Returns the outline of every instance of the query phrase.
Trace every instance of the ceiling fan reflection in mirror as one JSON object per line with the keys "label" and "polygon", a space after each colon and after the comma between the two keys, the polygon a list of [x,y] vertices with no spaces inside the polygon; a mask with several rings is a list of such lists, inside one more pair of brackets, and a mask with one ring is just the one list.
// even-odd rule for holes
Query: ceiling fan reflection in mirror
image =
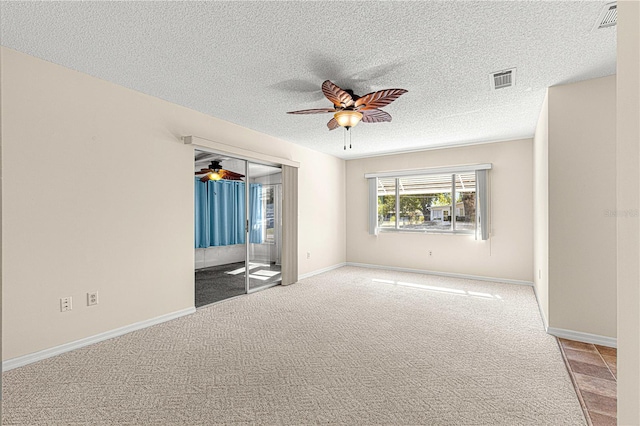
{"label": "ceiling fan reflection in mirror", "polygon": [[224,180],[239,180],[241,181],[244,175],[227,170],[222,168],[220,162],[213,160],[208,168],[204,168],[194,174],[196,175],[205,174],[200,180],[201,182],[205,182],[209,180],[213,180],[214,181],[223,179]]}
{"label": "ceiling fan reflection in mirror", "polygon": [[[326,124],[330,131],[340,127],[344,127],[347,131],[356,125],[361,121],[364,123],[369,123],[390,122],[392,118],[390,114],[380,109],[394,101],[403,94],[408,92],[404,89],[387,89],[374,92],[361,96],[356,95],[350,90],[343,90],[329,80],[325,80],[322,85],[322,91],[326,98],[334,104],[334,108],[325,108],[301,110],[288,112],[288,114],[310,114],[333,113],[334,117]],[[346,137],[345,142],[344,149],[346,149]]]}

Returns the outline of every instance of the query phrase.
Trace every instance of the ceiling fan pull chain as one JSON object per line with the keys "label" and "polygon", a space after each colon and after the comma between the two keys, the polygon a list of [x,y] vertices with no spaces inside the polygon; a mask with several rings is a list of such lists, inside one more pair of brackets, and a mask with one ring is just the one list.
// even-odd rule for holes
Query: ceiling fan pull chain
{"label": "ceiling fan pull chain", "polygon": [[351,133],[352,132],[348,131],[349,135],[349,140],[350,144],[349,148],[352,149],[351,138]]}
{"label": "ceiling fan pull chain", "polygon": [[346,137],[348,130],[345,129],[343,133],[344,149],[345,151],[346,149]]}

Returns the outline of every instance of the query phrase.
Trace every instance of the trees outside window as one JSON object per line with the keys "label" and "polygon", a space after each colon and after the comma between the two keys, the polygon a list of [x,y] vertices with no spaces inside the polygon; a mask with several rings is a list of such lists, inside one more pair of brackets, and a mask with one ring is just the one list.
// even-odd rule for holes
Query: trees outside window
{"label": "trees outside window", "polygon": [[[382,229],[409,230],[461,231],[475,229],[475,173],[463,174],[441,174],[378,179],[378,227]],[[455,200],[452,204],[452,196],[455,192]]]}

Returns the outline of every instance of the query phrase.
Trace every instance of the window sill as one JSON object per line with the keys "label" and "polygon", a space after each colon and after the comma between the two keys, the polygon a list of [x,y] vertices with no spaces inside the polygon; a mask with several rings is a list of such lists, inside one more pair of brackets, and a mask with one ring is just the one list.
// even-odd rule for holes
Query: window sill
{"label": "window sill", "polygon": [[467,231],[463,230],[454,231],[448,230],[415,230],[409,229],[377,228],[377,234],[388,233],[397,233],[420,234],[436,234],[459,235],[474,235],[476,231],[470,230]]}

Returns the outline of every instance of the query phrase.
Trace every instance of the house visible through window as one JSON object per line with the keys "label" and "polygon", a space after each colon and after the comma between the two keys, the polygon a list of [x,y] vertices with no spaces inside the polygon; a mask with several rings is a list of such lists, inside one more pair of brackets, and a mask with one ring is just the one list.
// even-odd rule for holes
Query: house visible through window
{"label": "house visible through window", "polygon": [[[478,210],[478,174],[482,175],[482,185],[486,186],[486,172],[492,165],[479,165],[467,170],[461,167],[434,169],[434,173],[429,173],[429,169],[417,171],[402,171],[393,176],[394,172],[364,175],[370,180],[370,197],[375,196],[376,205],[371,204],[369,209],[376,209],[370,215],[370,227],[375,227],[375,234],[379,231],[426,231],[460,233],[473,233],[478,231],[480,218],[484,218],[485,228],[488,209],[486,200],[483,212]],[[488,238],[488,232],[484,231],[482,239]],[[485,187],[481,196],[486,197],[487,192]]]}

